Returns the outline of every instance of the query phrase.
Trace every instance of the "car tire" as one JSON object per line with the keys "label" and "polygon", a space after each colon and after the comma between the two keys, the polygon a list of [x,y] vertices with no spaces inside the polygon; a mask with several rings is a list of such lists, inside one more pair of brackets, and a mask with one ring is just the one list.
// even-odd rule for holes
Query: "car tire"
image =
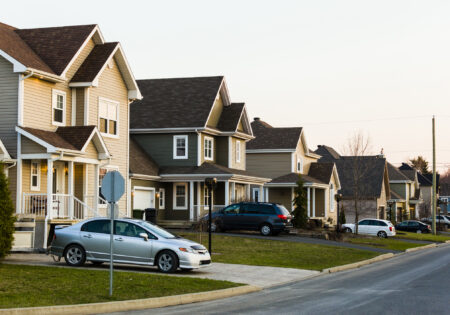
{"label": "car tire", "polygon": [[64,255],[65,261],[67,265],[75,267],[82,266],[85,262],[86,258],[86,254],[84,248],[79,245],[75,244],[72,244],[67,247],[64,253]]}
{"label": "car tire", "polygon": [[271,224],[265,223],[261,225],[259,230],[262,236],[268,236],[272,235],[273,231]]}
{"label": "car tire", "polygon": [[[217,232],[221,232],[222,230],[221,226],[220,225],[216,220],[215,222],[211,222],[211,232],[213,233]],[[208,229],[209,231],[209,226]]]}
{"label": "car tire", "polygon": [[96,266],[102,265],[103,263],[103,261],[91,261],[92,264]]}
{"label": "car tire", "polygon": [[176,271],[178,267],[178,257],[174,252],[167,250],[163,250],[158,256],[156,262],[157,266],[159,270],[160,271],[164,273],[172,273]]}
{"label": "car tire", "polygon": [[352,233],[352,230],[351,229],[347,227],[347,228],[344,229],[344,232],[347,233]]}
{"label": "car tire", "polygon": [[387,233],[384,231],[379,231],[377,234],[378,237],[381,238],[387,238]]}

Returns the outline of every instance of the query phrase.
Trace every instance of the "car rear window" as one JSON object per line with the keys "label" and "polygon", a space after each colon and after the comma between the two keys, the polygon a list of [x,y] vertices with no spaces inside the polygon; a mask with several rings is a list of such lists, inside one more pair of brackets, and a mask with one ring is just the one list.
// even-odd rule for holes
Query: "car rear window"
{"label": "car rear window", "polygon": [[290,212],[282,205],[277,205],[275,206],[279,209],[280,213],[280,214],[285,215],[290,215]]}
{"label": "car rear window", "polygon": [[81,231],[89,232],[94,233],[100,233],[109,234],[110,232],[110,220],[94,220],[86,223],[82,226]]}

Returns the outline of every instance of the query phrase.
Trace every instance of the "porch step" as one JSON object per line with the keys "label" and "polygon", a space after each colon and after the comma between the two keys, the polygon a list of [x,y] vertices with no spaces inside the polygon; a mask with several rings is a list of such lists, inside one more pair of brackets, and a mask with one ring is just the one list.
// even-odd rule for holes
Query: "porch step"
{"label": "porch step", "polygon": [[192,227],[193,222],[180,220],[158,220],[157,222],[157,226],[158,225],[165,228],[180,229],[188,229]]}

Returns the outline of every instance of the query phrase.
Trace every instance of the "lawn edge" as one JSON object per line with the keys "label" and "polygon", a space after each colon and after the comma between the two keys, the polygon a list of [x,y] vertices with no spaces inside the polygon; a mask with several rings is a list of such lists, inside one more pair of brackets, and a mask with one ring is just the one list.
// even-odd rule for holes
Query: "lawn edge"
{"label": "lawn edge", "polygon": [[0,309],[0,314],[29,314],[31,315],[40,314],[92,314],[116,312],[157,308],[208,301],[241,295],[261,291],[261,287],[249,285],[242,286],[218,290],[209,291],[186,294],[162,297],[130,300],[82,304],[36,307],[18,308]]}
{"label": "lawn edge", "polygon": [[349,264],[334,267],[328,268],[322,270],[322,273],[333,273],[341,271],[353,269],[376,262],[381,261],[392,258],[393,257],[397,255],[393,253],[385,253],[387,254],[382,254],[378,256],[365,260]]}
{"label": "lawn edge", "polygon": [[437,244],[436,243],[432,243],[427,245],[422,246],[409,248],[405,250],[405,254],[406,253],[422,250],[430,248],[433,248],[437,246]]}

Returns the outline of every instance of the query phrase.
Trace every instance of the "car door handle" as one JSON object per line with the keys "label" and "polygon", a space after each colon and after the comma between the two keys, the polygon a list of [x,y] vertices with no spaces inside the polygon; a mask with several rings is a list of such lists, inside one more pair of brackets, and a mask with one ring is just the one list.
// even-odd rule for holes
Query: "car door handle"
{"label": "car door handle", "polygon": [[92,235],[88,234],[89,235],[83,235],[83,237],[88,238],[90,238],[88,239],[92,238]]}
{"label": "car door handle", "polygon": [[115,238],[116,241],[123,241],[124,239],[120,237],[121,238]]}

